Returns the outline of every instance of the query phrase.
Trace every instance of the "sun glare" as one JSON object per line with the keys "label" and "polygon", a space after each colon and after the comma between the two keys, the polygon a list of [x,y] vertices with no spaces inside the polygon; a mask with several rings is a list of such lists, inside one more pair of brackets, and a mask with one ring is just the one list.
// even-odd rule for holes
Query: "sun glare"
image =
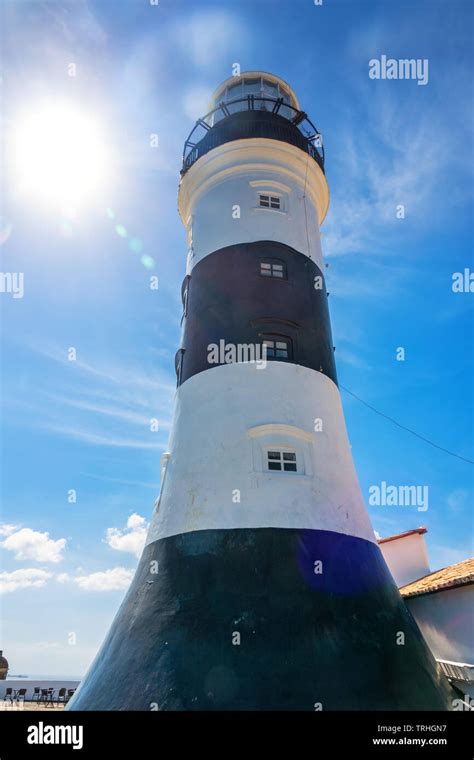
{"label": "sun glare", "polygon": [[21,192],[25,192],[36,202],[74,211],[86,203],[91,203],[96,199],[107,178],[107,146],[99,124],[90,115],[75,107],[67,104],[43,105],[20,118],[14,129],[14,155],[13,164],[16,175],[15,179]]}

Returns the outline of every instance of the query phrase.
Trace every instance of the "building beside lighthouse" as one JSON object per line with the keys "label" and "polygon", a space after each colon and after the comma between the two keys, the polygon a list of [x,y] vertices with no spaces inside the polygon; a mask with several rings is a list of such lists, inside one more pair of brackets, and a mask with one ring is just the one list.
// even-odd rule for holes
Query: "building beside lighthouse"
{"label": "building beside lighthouse", "polygon": [[300,106],[295,93],[282,79],[267,73],[251,72],[227,79],[214,93],[210,112],[197,122],[186,142],[178,196],[179,212],[186,230],[188,250],[183,287],[182,341],[176,356],[177,393],[169,449],[162,459],[162,489],[154,510],[147,541],[136,575],[101,649],[69,707],[73,709],[216,710],[448,709],[453,695],[401,597],[377,544],[359,487],[345,425],[336,372],[319,231],[328,209],[329,197],[321,135]]}

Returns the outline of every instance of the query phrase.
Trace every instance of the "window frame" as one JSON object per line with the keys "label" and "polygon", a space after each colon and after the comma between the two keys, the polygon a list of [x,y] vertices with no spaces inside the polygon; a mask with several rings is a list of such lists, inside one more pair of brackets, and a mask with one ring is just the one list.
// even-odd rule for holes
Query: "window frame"
{"label": "window frame", "polygon": [[[282,201],[283,200],[281,194],[274,194],[267,192],[258,191],[258,208],[267,210],[272,211],[284,211]],[[262,203],[262,199],[269,202],[267,206],[266,202]]]}
{"label": "window frame", "polygon": [[[267,446],[265,450],[265,458],[266,472],[272,473],[277,472],[282,473],[299,473],[298,464],[297,451],[288,447],[276,446]],[[271,467],[270,464],[279,465],[281,466],[277,466]]]}
{"label": "window frame", "polygon": [[[266,359],[270,361],[279,361],[294,362],[294,358],[293,341],[291,337],[287,335],[283,335],[272,333],[260,333],[262,348],[266,341],[274,344],[273,349],[275,353],[273,356],[268,354],[268,348],[265,354]],[[285,357],[275,355],[277,351],[282,349],[277,347],[277,343],[285,343],[287,354]]]}
{"label": "window frame", "polygon": [[[263,257],[259,259],[259,275],[264,278],[268,280],[272,280],[283,281],[288,280],[287,265],[285,261],[277,257]],[[282,276],[275,275],[273,272],[273,267],[280,266],[282,267]],[[270,268],[270,274],[264,274],[262,271],[262,265],[268,265]]]}

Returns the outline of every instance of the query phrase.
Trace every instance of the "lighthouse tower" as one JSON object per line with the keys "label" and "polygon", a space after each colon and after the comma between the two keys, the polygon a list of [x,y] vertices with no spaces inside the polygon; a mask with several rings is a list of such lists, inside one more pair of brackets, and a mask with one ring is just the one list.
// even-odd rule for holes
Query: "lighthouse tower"
{"label": "lighthouse tower", "polygon": [[179,212],[187,233],[188,255],[183,287],[182,342],[176,356],[177,394],[169,450],[162,458],[162,488],[153,513],[146,546],[134,579],[101,650],[70,705],[70,709],[191,710],[446,709],[451,693],[398,591],[379,550],[360,491],[346,431],[335,366],[319,230],[328,209],[329,195],[321,137],[288,85],[278,77],[262,72],[249,72],[226,80],[214,93],[210,112],[197,122],[186,142],[179,191]]}

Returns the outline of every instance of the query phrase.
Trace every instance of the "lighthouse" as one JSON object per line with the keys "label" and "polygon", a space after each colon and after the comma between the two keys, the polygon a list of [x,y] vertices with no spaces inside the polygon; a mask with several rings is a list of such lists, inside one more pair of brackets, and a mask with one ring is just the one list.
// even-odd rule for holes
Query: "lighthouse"
{"label": "lighthouse", "polygon": [[187,263],[182,288],[182,337],[176,356],[177,391],[169,447],[161,462],[162,482],[139,567],[107,637],[68,709],[105,710],[448,710],[451,693],[400,594],[379,550],[360,490],[346,430],[335,365],[320,235],[329,202],[322,137],[286,81],[266,72],[247,72],[224,81],[213,94],[209,113],[197,121],[185,144],[178,199],[179,211],[187,236]]}

